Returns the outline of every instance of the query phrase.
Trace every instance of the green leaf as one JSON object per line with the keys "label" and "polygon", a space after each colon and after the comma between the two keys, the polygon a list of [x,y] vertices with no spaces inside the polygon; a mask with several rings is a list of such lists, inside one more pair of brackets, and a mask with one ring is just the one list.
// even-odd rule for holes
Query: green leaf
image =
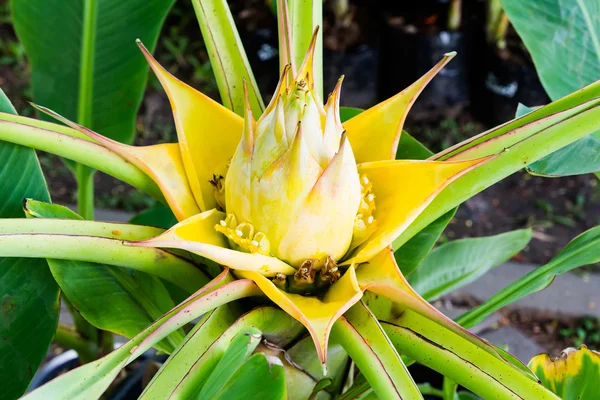
{"label": "green leaf", "polygon": [[[66,297],[85,319],[97,328],[113,332],[130,338],[136,335],[157,319],[175,306],[175,305],[163,283],[157,278],[143,272],[108,265],[79,261],[47,259],[53,275]],[[81,220],[82,218],[67,208],[59,205],[28,201],[26,205],[29,212],[41,218],[67,218]],[[179,331],[172,334],[164,341],[157,344],[158,349],[171,353],[183,339],[183,333]]]}
{"label": "green leaf", "polygon": [[[35,372],[44,358],[57,327],[59,311],[59,291],[45,260],[25,258],[0,258],[0,380],[3,386],[0,399],[13,399],[19,397],[26,389]],[[22,208],[23,200],[28,197],[49,201],[49,196],[37,157],[32,149],[0,141],[0,209],[0,218],[15,218],[24,216]],[[15,113],[14,108],[0,89],[0,112]]]}
{"label": "green leaf", "polygon": [[[349,358],[347,353],[339,342],[335,337],[330,337],[327,348],[327,361],[328,377],[333,379],[332,384],[323,389],[333,394],[339,393],[345,382]],[[322,369],[322,365],[317,355],[317,351],[314,342],[310,336],[306,336],[295,344],[291,348],[287,349],[287,353],[296,364],[313,377],[320,380],[325,378]],[[293,391],[289,390],[290,394]]]}
{"label": "green leaf", "polygon": [[213,398],[219,394],[232,378],[237,371],[250,357],[262,339],[262,334],[257,328],[249,328],[249,329],[239,332],[233,339],[229,346],[209,376],[197,397],[200,399],[206,399]]}
{"label": "green leaf", "polygon": [[543,85],[551,98],[557,99],[593,82],[600,78],[600,26],[596,23],[600,10],[600,6],[596,0],[578,0],[574,1],[554,0],[502,0],[503,7],[514,27],[530,52]]}
{"label": "green leaf", "polygon": [[148,66],[135,41],[139,37],[149,49],[154,49],[163,21],[175,0],[12,0],[13,19],[16,32],[26,51],[31,67],[31,80],[35,102],[51,109],[64,116],[106,136],[125,143],[131,142],[135,131],[136,115],[141,102],[148,75]]}
{"label": "green leaf", "polygon": [[532,233],[530,229],[523,229],[488,237],[459,239],[442,245],[433,250],[416,270],[408,277],[408,281],[415,290],[428,301],[432,301],[477,279],[490,269],[506,261],[524,248],[530,242]]}
{"label": "green leaf", "polygon": [[[23,207],[27,217],[36,218],[47,218],[64,219],[83,220],[83,218],[75,212],[67,207],[61,205],[49,203],[32,199],[26,199]],[[68,234],[73,232],[64,232]]]}
{"label": "green leaf", "polygon": [[343,123],[357,115],[363,112],[364,110],[358,108],[350,107],[340,107],[340,119],[342,123]]}
{"label": "green leaf", "polygon": [[578,349],[571,348],[564,350],[562,354],[553,360],[548,354],[541,354],[536,356],[529,362],[529,366],[539,379],[543,385],[564,400],[593,400],[597,399],[600,392],[600,353],[589,349],[583,346]]}
{"label": "green leaf", "polygon": [[[248,359],[233,375],[227,383],[212,399],[219,400],[241,399],[252,400],[261,400],[265,399],[280,400],[287,400],[287,396],[285,376],[283,366],[276,364],[271,364],[264,354],[258,353]],[[198,399],[203,399],[206,397],[198,397]]]}
{"label": "green leaf", "polygon": [[244,81],[248,88],[248,94],[254,117],[259,118],[265,107],[244,49],[230,10],[226,0],[192,0],[192,1],[210,59],[223,105],[241,116],[244,116]]}
{"label": "green leaf", "polygon": [[408,276],[414,272],[430,252],[444,230],[456,213],[456,207],[443,215],[423,229],[394,252],[394,256],[398,265],[404,276]]}
{"label": "green leaf", "polygon": [[[539,160],[527,167],[528,172],[535,175],[549,176],[553,177],[560,176],[565,176],[589,173],[600,171],[600,131],[581,139]],[[519,103],[517,110],[516,117],[520,117],[534,110]]]}
{"label": "green leaf", "polygon": [[200,291],[193,295],[190,299],[171,310],[135,337],[108,355],[96,361],[81,366],[62,375],[24,397],[26,400],[38,399],[42,400],[53,399],[85,400],[95,398],[99,398],[106,389],[124,367],[136,359],[160,340],[187,323],[218,307],[238,299],[258,294],[255,284],[249,285],[242,280],[231,282],[231,276],[223,274]]}
{"label": "green leaf", "polygon": [[400,141],[398,147],[396,155],[396,159],[410,159],[423,160],[428,158],[434,154],[417,140],[407,132],[403,131],[400,137]]}
{"label": "green leaf", "polygon": [[362,373],[359,373],[355,379],[351,387],[338,398],[338,400],[377,400],[378,398]]}
{"label": "green leaf", "polygon": [[[596,0],[565,1],[561,0],[503,0],[503,5],[510,20],[532,56],[537,72],[544,87],[551,98],[555,100],[591,83],[600,78],[600,31],[597,21],[600,9]],[[556,176],[583,174],[600,170],[600,131],[556,152],[531,165],[530,169],[534,174]]]}
{"label": "green leaf", "polygon": [[136,215],[128,222],[132,224],[152,226],[168,229],[175,225],[178,222],[172,211],[167,206],[162,203],[157,202],[150,207]]}
{"label": "green leaf", "polygon": [[154,376],[140,397],[140,400],[145,400],[154,399],[158,400],[166,398],[174,391],[190,372],[190,368],[213,344],[234,322],[238,313],[234,312],[230,305],[226,305],[217,308],[204,316],[187,335],[185,341],[171,355]]}
{"label": "green leaf", "polygon": [[[133,337],[170,309],[175,305],[163,283],[155,277],[140,271],[129,271],[123,268],[87,262],[49,259],[48,263],[55,278],[64,293],[69,300],[86,320],[97,328],[115,333],[129,338]],[[169,336],[166,340],[157,344],[157,348],[168,353],[172,352],[183,339],[184,335],[180,330]]]}
{"label": "green leaf", "polygon": [[553,281],[554,277],[581,266],[600,262],[600,226],[589,230],[578,236],[569,243],[548,263],[529,273],[498,292],[481,305],[460,316],[456,322],[465,327],[470,327],[480,322],[493,312],[522,298],[545,288]]}
{"label": "green leaf", "polygon": [[211,374],[228,349],[233,339],[237,334],[245,332],[253,327],[260,330],[274,344],[282,347],[287,345],[298,337],[304,330],[303,326],[281,310],[270,307],[261,307],[253,310],[244,315],[232,324],[231,313],[225,314],[221,321],[218,329],[224,332],[217,338],[212,337],[214,332],[207,337],[206,333],[192,331],[180,348],[176,350],[146,388],[140,399],[189,398],[196,398]]}

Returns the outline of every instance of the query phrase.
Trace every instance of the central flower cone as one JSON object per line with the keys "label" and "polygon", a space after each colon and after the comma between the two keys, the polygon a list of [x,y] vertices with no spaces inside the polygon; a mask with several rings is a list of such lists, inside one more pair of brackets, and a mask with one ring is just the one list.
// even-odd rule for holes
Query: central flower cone
{"label": "central flower cone", "polygon": [[309,259],[322,266],[329,257],[335,261],[341,259],[348,250],[352,241],[354,223],[361,201],[361,186],[353,153],[339,118],[339,95],[341,80],[324,107],[315,94],[309,74],[302,69],[294,81],[289,78],[290,72],[286,68],[271,104],[257,122],[253,120],[249,111],[246,115],[243,136],[233,157],[225,181],[225,191],[227,219],[220,230],[227,235],[232,245],[246,251],[272,255],[297,268]]}

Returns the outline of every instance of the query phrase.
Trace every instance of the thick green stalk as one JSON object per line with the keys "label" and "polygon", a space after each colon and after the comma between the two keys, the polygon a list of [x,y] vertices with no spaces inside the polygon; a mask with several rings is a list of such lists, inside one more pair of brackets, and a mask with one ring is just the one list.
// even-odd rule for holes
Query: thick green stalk
{"label": "thick green stalk", "polygon": [[427,396],[433,396],[438,397],[442,399],[444,399],[444,393],[443,391],[432,386],[428,383],[423,383],[425,384],[419,384],[417,385],[422,395]]}
{"label": "thick green stalk", "polygon": [[556,396],[547,390],[535,380],[525,375],[515,367],[477,347],[465,339],[451,332],[432,321],[407,309],[394,323],[382,323],[383,328],[394,345],[405,355],[428,367],[433,369],[484,398],[497,399],[520,399],[557,400]]}
{"label": "thick green stalk", "polygon": [[172,254],[159,249],[127,246],[120,240],[87,236],[48,234],[2,234],[0,238],[0,257],[52,258],[56,259],[93,262],[138,270],[164,279],[191,293],[205,285],[209,280],[199,269],[182,259]]}
{"label": "thick green stalk", "polygon": [[59,323],[53,341],[57,344],[68,349],[73,349],[78,353],[81,363],[84,364],[96,360],[98,357],[96,345],[91,341],[84,338],[80,335],[74,327]]}
{"label": "thick green stalk", "polygon": [[443,400],[454,400],[456,396],[456,392],[459,385],[446,377],[444,377],[443,384]]}
{"label": "thick green stalk", "polygon": [[314,57],[314,78],[316,94],[323,100],[323,43],[322,14],[323,4],[322,0],[291,0],[290,7],[290,16],[292,27],[292,39],[293,55],[295,58],[295,63],[298,68],[300,67],[310,44],[314,31],[317,27],[321,27],[318,33]]}
{"label": "thick green stalk", "polygon": [[94,216],[94,179],[95,171],[85,165],[77,164],[76,169],[76,178],[78,186],[78,194],[77,198],[78,214],[87,220],[93,220]]}
{"label": "thick green stalk", "polygon": [[[79,81],[79,92],[77,110],[77,121],[80,125],[92,128],[92,112],[95,46],[97,5],[97,0],[84,0],[83,28],[81,50]],[[76,165],[76,177],[78,185],[78,211],[81,216],[86,219],[93,219],[94,213],[94,180],[93,182],[94,171],[85,165]]]}
{"label": "thick green stalk", "polygon": [[46,218],[32,219],[16,219],[0,219],[0,235],[15,234],[56,234],[88,236],[126,240],[144,240],[158,235],[164,232],[164,229],[138,225],[81,220],[57,219]]}
{"label": "thick green stalk", "polygon": [[458,31],[461,26],[461,12],[462,0],[451,0],[449,7],[448,18],[448,31]]}
{"label": "thick green stalk", "polygon": [[13,118],[7,118],[7,114],[0,114],[0,139],[5,141],[48,152],[74,161],[102,171],[143,191],[159,201],[165,202],[164,197],[156,183],[142,171],[118,155],[105,148],[90,141],[66,134],[67,129],[53,128],[55,124],[45,123],[33,124],[31,119],[21,117]]}
{"label": "thick green stalk", "polygon": [[244,116],[244,81],[248,89],[248,96],[252,109],[255,118],[259,118],[265,107],[254,76],[249,63],[229,7],[226,0],[191,0],[195,11],[210,60],[223,105],[241,116]]}
{"label": "thick green stalk", "polygon": [[380,399],[403,399],[407,400],[422,399],[421,394],[403,362],[393,345],[386,336],[377,320],[363,302],[359,302],[347,311],[344,316],[335,323],[332,330],[332,336],[339,341],[371,385]]}

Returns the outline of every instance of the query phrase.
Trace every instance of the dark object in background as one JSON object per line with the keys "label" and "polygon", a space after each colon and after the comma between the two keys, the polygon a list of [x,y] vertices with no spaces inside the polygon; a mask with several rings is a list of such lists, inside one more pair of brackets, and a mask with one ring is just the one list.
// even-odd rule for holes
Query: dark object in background
{"label": "dark object in background", "polygon": [[453,32],[443,31],[429,34],[412,31],[408,28],[387,24],[384,28],[386,32],[382,34],[379,64],[378,97],[380,101],[384,100],[403,90],[417,80],[438,62],[442,59],[444,54],[453,51],[457,51],[457,55],[426,87],[411,111],[411,119],[416,120],[448,118],[455,118],[469,103],[469,92],[468,81],[470,53],[470,38],[468,34],[461,32]]}
{"label": "dark object in background", "polygon": [[383,10],[379,68],[378,97],[380,101],[387,99],[411,85],[437,63],[447,52],[456,51],[457,55],[429,84],[417,100],[410,113],[411,120],[416,121],[436,120],[448,118],[455,119],[470,102],[469,79],[471,63],[472,36],[470,26],[470,22],[476,14],[478,7],[463,5],[459,14],[450,12],[457,2],[446,2],[428,1],[416,7],[408,5]]}
{"label": "dark object in background", "polygon": [[514,30],[510,29],[510,22],[499,0],[489,0],[488,5],[485,26],[478,38],[477,48],[481,48],[480,64],[476,67],[472,84],[474,104],[474,112],[485,125],[498,125],[514,118],[518,104],[522,103],[528,106],[535,106],[545,104],[550,101],[541,84],[530,56]]}
{"label": "dark object in background", "polygon": [[341,100],[341,105],[365,109],[370,107],[377,102],[376,93],[377,55],[377,49],[364,44],[355,48],[345,50],[341,52],[333,51],[325,49],[324,54],[324,101],[327,100],[328,93],[332,92],[340,76],[344,74],[344,80],[342,85]]}
{"label": "dark object in background", "polygon": [[550,100],[540,82],[533,64],[505,49],[487,49],[480,71],[476,74],[477,80],[473,86],[473,93],[474,103],[473,112],[485,125],[494,126],[515,118],[516,109],[519,103],[529,106],[535,106],[547,104]]}

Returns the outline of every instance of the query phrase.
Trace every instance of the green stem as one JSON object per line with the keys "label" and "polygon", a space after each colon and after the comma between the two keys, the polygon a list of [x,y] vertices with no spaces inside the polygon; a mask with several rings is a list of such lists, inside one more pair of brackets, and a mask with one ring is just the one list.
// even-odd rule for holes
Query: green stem
{"label": "green stem", "polygon": [[79,138],[75,135],[65,135],[66,129],[52,128],[55,124],[44,123],[34,124],[30,118],[6,116],[9,114],[0,114],[0,139],[5,141],[48,152],[74,161],[102,171],[143,191],[159,201],[165,202],[164,197],[156,183],[142,171],[118,155],[103,147],[88,140]]}
{"label": "green stem", "polygon": [[[79,81],[79,92],[77,110],[77,121],[80,125],[92,128],[93,81],[94,79],[94,67],[97,5],[96,0],[84,0],[83,28],[81,50]],[[93,179],[94,173],[86,165],[76,165],[76,177],[78,185],[78,212],[83,218],[91,220],[94,215],[94,184]]]}
{"label": "green stem", "polygon": [[81,125],[86,126],[91,128],[92,116],[93,85],[95,49],[96,23],[96,16],[97,4],[96,0],[85,0],[84,5],[83,26],[80,63],[79,84],[79,90],[77,114],[77,122]]}
{"label": "green stem", "polygon": [[290,16],[292,27],[292,40],[293,54],[295,58],[295,65],[300,68],[312,38],[315,29],[318,25],[320,29],[318,34],[314,57],[314,74],[315,90],[319,97],[323,99],[323,21],[322,14],[323,4],[322,0],[291,0],[290,5]]}
{"label": "green stem", "polygon": [[52,218],[27,219],[17,218],[10,219],[0,219],[0,235],[15,234],[62,234],[66,235],[102,237],[103,238],[127,240],[142,240],[157,236],[165,231],[163,229],[145,226],[117,223],[110,223],[94,221],[80,220],[50,219]]}
{"label": "green stem", "polygon": [[496,35],[495,35],[498,24],[499,18],[502,12],[501,0],[488,0],[487,4],[486,27],[486,38],[489,45],[493,45],[495,40]]}
{"label": "green stem", "polygon": [[452,31],[456,31],[460,28],[461,22],[461,6],[462,0],[451,0],[449,8],[448,19],[448,30]]}
{"label": "green stem", "polygon": [[52,258],[56,259],[93,262],[138,270],[164,279],[191,293],[197,290],[208,282],[208,278],[197,268],[183,259],[160,249],[127,246],[120,240],[86,236],[39,234],[10,234],[8,235],[0,235],[0,257]]}
{"label": "green stem", "polygon": [[483,398],[513,399],[557,400],[556,396],[547,390],[533,378],[524,374],[518,369],[507,362],[492,355],[461,337],[449,331],[433,321],[411,311],[407,310],[393,323],[381,323],[388,336],[400,352],[422,364],[446,376],[453,381],[465,387]]}
{"label": "green stem", "polygon": [[76,331],[74,327],[62,324],[59,324],[53,341],[59,345],[66,348],[75,350],[78,354],[81,363],[83,364],[88,363],[97,359],[97,348],[94,343],[84,338]]}
{"label": "green stem", "polygon": [[78,212],[85,220],[93,220],[94,216],[94,179],[95,171],[84,165],[78,164],[76,167],[76,178],[78,185]]}
{"label": "green stem", "polygon": [[456,391],[458,387],[458,384],[446,377],[444,377],[443,382],[443,387],[442,396],[444,400],[454,400],[456,395]]}
{"label": "green stem", "polygon": [[444,393],[443,391],[432,386],[428,383],[423,383],[425,384],[418,384],[417,386],[423,396],[433,396],[438,397],[443,399],[444,397]]}
{"label": "green stem", "polygon": [[97,358],[103,357],[111,353],[114,349],[114,335],[112,332],[100,329],[98,329],[98,345],[99,349],[98,353],[99,353]]}

